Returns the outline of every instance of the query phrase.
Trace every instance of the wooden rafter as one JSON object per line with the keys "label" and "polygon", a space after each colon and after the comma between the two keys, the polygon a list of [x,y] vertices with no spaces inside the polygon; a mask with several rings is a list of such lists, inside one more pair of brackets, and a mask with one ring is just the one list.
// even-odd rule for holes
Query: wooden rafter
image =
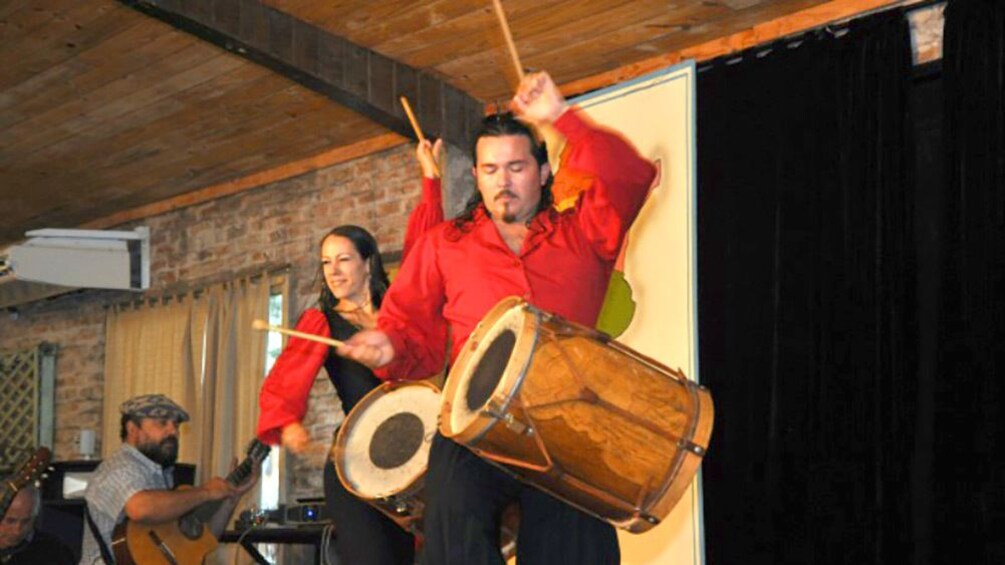
{"label": "wooden rafter", "polygon": [[417,110],[424,132],[431,137],[440,137],[457,145],[466,146],[470,133],[481,116],[482,103],[430,74],[388,58],[255,0],[118,0],[123,4],[248,60],[252,61],[365,116],[395,133],[408,137],[414,135],[398,101],[400,96],[407,96]]}

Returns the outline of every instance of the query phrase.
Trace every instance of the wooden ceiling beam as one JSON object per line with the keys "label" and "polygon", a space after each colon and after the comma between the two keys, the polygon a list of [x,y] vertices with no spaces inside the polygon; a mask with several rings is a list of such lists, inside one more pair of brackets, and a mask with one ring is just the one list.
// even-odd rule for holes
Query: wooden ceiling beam
{"label": "wooden ceiling beam", "polygon": [[267,68],[348,108],[400,135],[415,138],[398,100],[403,95],[409,98],[426,136],[441,138],[458,146],[468,147],[471,133],[483,115],[483,103],[432,75],[386,57],[256,0],[118,0],[123,4],[248,60]]}

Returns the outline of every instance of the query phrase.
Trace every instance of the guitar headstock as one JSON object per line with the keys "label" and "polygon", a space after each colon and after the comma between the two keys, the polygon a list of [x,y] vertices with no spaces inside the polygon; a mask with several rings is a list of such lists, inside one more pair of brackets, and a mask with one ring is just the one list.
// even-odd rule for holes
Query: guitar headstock
{"label": "guitar headstock", "polygon": [[19,466],[8,482],[8,486],[13,487],[16,491],[30,484],[37,483],[43,476],[48,467],[52,457],[51,451],[45,447],[39,447],[30,458]]}
{"label": "guitar headstock", "polygon": [[4,515],[19,491],[31,484],[38,484],[44,476],[52,457],[51,451],[45,447],[39,447],[28,460],[21,464],[11,477],[2,485],[3,494],[0,498],[0,516]]}

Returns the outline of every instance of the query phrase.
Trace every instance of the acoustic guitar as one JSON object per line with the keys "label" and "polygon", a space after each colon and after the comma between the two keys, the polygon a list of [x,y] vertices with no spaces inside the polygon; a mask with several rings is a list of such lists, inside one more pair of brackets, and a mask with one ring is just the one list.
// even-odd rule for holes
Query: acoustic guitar
{"label": "acoustic guitar", "polygon": [[39,447],[28,460],[21,464],[12,476],[3,485],[3,493],[0,499],[0,516],[5,515],[9,507],[20,490],[29,485],[36,484],[44,477],[52,456],[51,451],[45,447]]}
{"label": "acoustic guitar", "polygon": [[[203,504],[174,521],[153,525],[145,525],[127,520],[117,525],[112,536],[112,550],[117,565],[199,565],[218,544],[207,523],[219,508],[223,501],[211,501]],[[241,485],[265,459],[270,451],[270,447],[254,439],[247,450],[247,457],[224,479],[233,486]],[[191,488],[182,485],[179,489]]]}

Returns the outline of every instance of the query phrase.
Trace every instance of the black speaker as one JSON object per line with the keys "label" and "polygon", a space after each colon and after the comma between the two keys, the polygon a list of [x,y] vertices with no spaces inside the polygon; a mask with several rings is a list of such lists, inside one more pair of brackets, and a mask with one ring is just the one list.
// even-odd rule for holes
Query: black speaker
{"label": "black speaker", "polygon": [[84,526],[84,513],[85,503],[82,499],[61,500],[43,500],[39,520],[36,529],[50,534],[57,538],[73,552],[75,562],[80,561]]}

